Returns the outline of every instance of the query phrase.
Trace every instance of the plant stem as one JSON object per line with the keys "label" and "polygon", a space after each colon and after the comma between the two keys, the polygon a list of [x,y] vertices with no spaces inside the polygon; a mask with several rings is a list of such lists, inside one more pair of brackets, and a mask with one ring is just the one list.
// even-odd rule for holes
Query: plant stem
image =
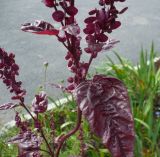
{"label": "plant stem", "polygon": [[49,152],[51,156],[52,157],[54,157],[54,153],[53,153],[51,148],[45,136],[42,128],[40,128],[40,131],[41,135],[45,142],[49,150]]}
{"label": "plant stem", "polygon": [[60,140],[58,147],[56,152],[55,157],[58,157],[62,146],[63,144],[67,139],[68,138],[72,135],[75,134],[78,130],[81,124],[82,114],[82,113],[79,107],[78,106],[77,113],[77,122],[75,128],[74,128],[69,132],[65,135],[63,136],[62,137]]}
{"label": "plant stem", "polygon": [[44,79],[44,90],[46,90],[46,86],[47,78],[47,66],[45,66],[44,76],[45,74]]}
{"label": "plant stem", "polygon": [[[40,131],[41,135],[45,142],[49,150],[51,157],[54,157],[54,153],[53,153],[51,148],[43,132],[42,126],[41,128],[40,126]],[[21,104],[24,108],[29,114],[35,122],[37,120],[32,114],[23,102],[21,102]]]}
{"label": "plant stem", "polygon": [[74,6],[74,0],[71,0],[71,6]]}
{"label": "plant stem", "polygon": [[84,76],[84,80],[85,80],[88,73],[88,71],[94,57],[92,56],[94,55],[91,55],[88,63],[88,67],[87,68]]}
{"label": "plant stem", "polygon": [[21,102],[22,107],[26,110],[33,120],[37,120],[36,119],[29,110],[23,102]]}

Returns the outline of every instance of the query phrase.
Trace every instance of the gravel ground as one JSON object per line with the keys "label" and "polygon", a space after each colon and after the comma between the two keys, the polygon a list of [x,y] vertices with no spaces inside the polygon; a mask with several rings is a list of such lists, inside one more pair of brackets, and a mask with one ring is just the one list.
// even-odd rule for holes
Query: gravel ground
{"label": "gravel ground", "polygon": [[[30,103],[37,88],[43,82],[44,78],[44,73],[43,62],[45,61],[49,62],[48,75],[48,81],[54,83],[60,82],[62,80],[66,77],[70,75],[66,68],[66,64],[63,58],[65,53],[64,48],[57,42],[55,38],[46,36],[38,36],[23,32],[19,29],[21,24],[27,22],[31,22],[36,19],[42,19],[54,23],[51,17],[52,10],[45,7],[41,2],[41,0],[0,0],[0,46],[4,48],[8,51],[13,51],[16,55],[16,62],[20,65],[21,69],[20,75],[19,79],[22,80],[24,86],[28,92],[26,100],[29,104]],[[121,29],[115,31],[112,36],[113,37],[120,40],[121,42],[114,50],[118,51],[121,56],[131,59],[135,64],[139,56],[139,51],[142,46],[148,50],[153,40],[155,44],[156,50],[160,52],[160,7],[160,0],[152,0],[152,2],[149,0],[141,1],[143,0],[129,0],[125,3],[120,5],[119,8],[123,8],[124,5],[129,7],[128,11],[121,16],[122,25]],[[86,0],[77,0],[76,2],[79,7],[80,14],[77,18],[81,25],[83,26],[82,22],[88,11],[91,6],[96,6],[98,0],[88,0],[86,4]],[[6,112],[0,111],[0,123],[3,124],[9,120],[13,119],[14,115],[12,111]],[[10,96],[9,92],[5,89],[1,82],[0,85],[0,103],[6,102]],[[107,52],[100,55],[96,62],[94,62],[93,66],[100,63],[108,53],[109,57],[113,57],[111,52]],[[49,86],[48,92],[56,98],[61,93],[54,89]]]}

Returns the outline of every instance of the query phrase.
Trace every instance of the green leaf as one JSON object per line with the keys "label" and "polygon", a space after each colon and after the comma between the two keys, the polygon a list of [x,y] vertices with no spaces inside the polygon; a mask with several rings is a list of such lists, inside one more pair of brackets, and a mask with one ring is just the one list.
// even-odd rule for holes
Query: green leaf
{"label": "green leaf", "polygon": [[74,122],[70,121],[63,123],[60,128],[63,129],[68,126],[74,124]]}
{"label": "green leaf", "polygon": [[149,125],[147,123],[140,119],[136,118],[134,118],[135,122],[137,122],[144,126],[146,129],[150,130],[151,129]]}

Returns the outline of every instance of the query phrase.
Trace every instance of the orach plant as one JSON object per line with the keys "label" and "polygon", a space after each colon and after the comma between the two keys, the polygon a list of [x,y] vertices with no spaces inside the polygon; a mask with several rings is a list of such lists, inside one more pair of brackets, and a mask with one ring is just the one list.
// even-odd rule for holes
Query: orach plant
{"label": "orach plant", "polygon": [[[17,112],[15,117],[16,125],[20,130],[19,134],[8,141],[9,143],[17,145],[19,152],[18,157],[27,157],[29,156],[38,157],[42,156],[40,151],[45,151],[50,157],[58,157],[65,141],[72,135],[76,133],[80,129],[81,131],[82,114],[88,121],[92,132],[100,138],[113,157],[133,157],[134,145],[134,125],[127,90],[122,82],[118,79],[101,75],[95,75],[92,80],[87,79],[88,70],[92,62],[100,52],[111,49],[118,41],[109,39],[108,35],[114,30],[120,27],[121,23],[117,19],[119,14],[124,13],[127,9],[127,7],[118,12],[114,2],[123,2],[126,0],[99,0],[99,8],[96,8],[89,11],[89,16],[84,21],[86,25],[83,31],[85,34],[85,40],[87,44],[86,48],[82,48],[80,44],[82,39],[80,35],[81,30],[75,18],[78,12],[78,9],[75,5],[75,0],[43,0],[43,3],[48,7],[54,10],[52,15],[54,22],[57,22],[61,25],[60,28],[56,28],[51,24],[44,21],[35,21],[33,24],[29,23],[23,24],[21,28],[23,31],[41,35],[48,35],[55,36],[58,40],[66,48],[67,52],[65,58],[68,63],[68,68],[73,74],[73,76],[67,79],[69,84],[65,89],[65,91],[73,95],[77,103],[77,122],[75,128],[74,128],[66,134],[59,137],[55,137],[52,142],[53,146],[49,144],[48,140],[45,135],[43,125],[39,118],[39,115],[45,113],[47,110],[48,102],[46,93],[43,91],[36,95],[32,103],[32,110],[29,110],[25,102],[24,95],[25,97],[26,91],[21,86],[21,82],[16,80],[16,76],[19,75],[19,66],[14,62],[15,55],[12,53],[7,53],[4,49],[0,48],[0,77],[11,93],[15,93],[11,100],[16,100],[16,103],[11,102],[0,105],[0,110],[12,109],[18,106],[23,107],[30,115],[34,124],[34,132],[30,127],[28,122],[22,120],[18,112]],[[88,53],[90,56],[88,62],[81,61],[82,52]],[[42,150],[40,145],[46,143],[47,150]],[[50,125],[50,126],[53,131],[55,129],[53,120]]]}

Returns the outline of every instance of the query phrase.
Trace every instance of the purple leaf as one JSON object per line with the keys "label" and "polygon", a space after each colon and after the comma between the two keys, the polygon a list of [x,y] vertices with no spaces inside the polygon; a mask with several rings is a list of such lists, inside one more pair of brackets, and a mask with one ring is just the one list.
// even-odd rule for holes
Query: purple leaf
{"label": "purple leaf", "polygon": [[95,31],[95,24],[91,23],[89,23],[83,31],[85,34],[93,34]]}
{"label": "purple leaf", "polygon": [[36,20],[33,24],[31,23],[27,23],[22,25],[21,30],[27,32],[34,33],[34,34],[49,35],[58,35],[59,31],[52,26],[52,25],[44,21],[38,20]]}
{"label": "purple leaf", "polygon": [[112,26],[112,29],[116,29],[121,26],[121,22],[117,21],[116,21],[112,24],[111,28]]}
{"label": "purple leaf", "polygon": [[75,91],[75,96],[78,104],[83,114],[87,119],[90,125],[91,129],[97,136],[101,138],[103,143],[110,151],[113,157],[133,157],[134,139],[134,129],[133,118],[131,112],[129,100],[127,90],[124,86],[122,82],[115,78],[108,77],[100,75],[96,75],[92,80],[88,80],[79,84]]}
{"label": "purple leaf", "polygon": [[109,39],[108,38],[105,34],[101,33],[102,34],[97,34],[96,37],[99,42],[105,42]]}
{"label": "purple leaf", "polygon": [[91,16],[87,18],[83,21],[86,23],[93,23],[97,18],[93,16]]}
{"label": "purple leaf", "polygon": [[78,13],[78,9],[77,8],[73,6],[70,6],[66,8],[67,15],[68,13],[70,16],[74,16]]}
{"label": "purple leaf", "polygon": [[89,15],[93,15],[97,13],[97,9],[93,9],[95,10],[91,10],[89,13]]}
{"label": "purple leaf", "polygon": [[6,103],[2,105],[0,105],[0,110],[5,110],[14,108],[20,105],[16,104],[10,103]]}
{"label": "purple leaf", "polygon": [[56,11],[52,14],[53,19],[58,22],[62,22],[63,18],[64,20],[65,15],[63,11],[58,10]]}
{"label": "purple leaf", "polygon": [[44,0],[42,1],[47,7],[51,7],[49,8],[56,6],[54,4],[54,0]]}

